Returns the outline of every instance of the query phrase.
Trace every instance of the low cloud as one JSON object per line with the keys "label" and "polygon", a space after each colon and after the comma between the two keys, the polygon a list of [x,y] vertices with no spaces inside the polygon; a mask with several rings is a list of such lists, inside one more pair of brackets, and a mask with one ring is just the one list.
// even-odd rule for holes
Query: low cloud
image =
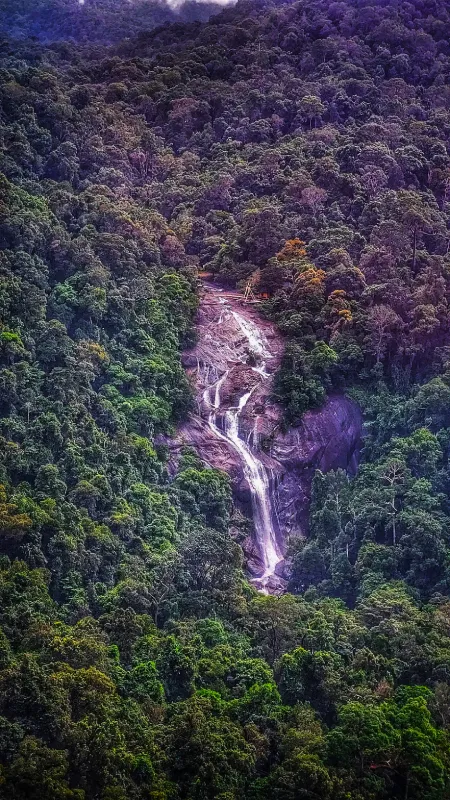
{"label": "low cloud", "polygon": [[[199,4],[211,4],[213,1],[215,5],[226,6],[231,6],[236,4],[237,0],[189,0]],[[173,10],[177,10],[181,8],[188,0],[165,0],[166,4]],[[151,2],[151,0],[148,1]]]}

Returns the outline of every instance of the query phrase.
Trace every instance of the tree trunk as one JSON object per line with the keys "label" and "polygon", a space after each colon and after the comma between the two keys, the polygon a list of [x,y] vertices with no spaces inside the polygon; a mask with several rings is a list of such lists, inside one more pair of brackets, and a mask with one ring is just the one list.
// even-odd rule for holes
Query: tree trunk
{"label": "tree trunk", "polygon": [[405,787],[404,800],[408,800],[409,791],[410,775],[409,771],[408,770],[406,777]]}
{"label": "tree trunk", "polygon": [[392,524],[393,544],[395,547],[396,543],[396,517],[397,511],[395,503],[395,493],[392,499],[392,507],[393,511],[392,516]]}

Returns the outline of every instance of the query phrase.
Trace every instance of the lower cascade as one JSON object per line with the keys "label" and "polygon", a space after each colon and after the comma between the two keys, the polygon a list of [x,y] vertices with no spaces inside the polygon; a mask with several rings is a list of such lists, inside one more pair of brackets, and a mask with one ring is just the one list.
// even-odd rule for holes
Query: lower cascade
{"label": "lower cascade", "polygon": [[[221,415],[221,388],[228,376],[227,370],[215,383],[205,389],[203,396],[205,406],[209,409],[208,424],[215,435],[226,440],[232,446],[242,459],[243,469],[250,488],[255,535],[264,569],[261,575],[253,580],[265,591],[269,579],[275,572],[276,566],[282,559],[277,543],[276,533],[273,521],[274,513],[272,505],[268,470],[240,432],[239,419],[254,390],[245,391],[239,398],[238,405],[227,409],[223,414],[222,428],[220,427]],[[261,338],[257,329],[237,313],[233,312],[234,317],[248,338],[250,353],[261,358],[265,352]],[[263,377],[269,377],[264,371],[264,363],[262,360],[260,368],[253,368]],[[215,399],[211,403],[212,393]]]}

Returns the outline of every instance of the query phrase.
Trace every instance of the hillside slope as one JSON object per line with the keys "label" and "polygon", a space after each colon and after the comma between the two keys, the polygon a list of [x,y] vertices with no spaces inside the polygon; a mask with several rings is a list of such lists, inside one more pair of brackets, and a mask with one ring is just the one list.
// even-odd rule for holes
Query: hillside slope
{"label": "hillside slope", "polygon": [[127,37],[134,37],[142,31],[147,31],[170,22],[183,22],[206,21],[211,15],[220,11],[222,3],[216,3],[205,0],[189,0],[180,3],[161,0],[2,0],[0,11],[0,33],[19,39],[34,37],[43,42],[64,41],[68,40],[87,44],[91,43],[108,44],[119,41]]}
{"label": "hillside slope", "polygon": [[[275,4],[250,1],[225,10],[208,22],[165,26],[114,46],[0,42],[0,798],[4,800],[324,800],[445,800],[449,797],[450,529],[449,204],[450,15],[446,2],[303,2]],[[315,475],[308,539],[290,544],[290,592],[279,598],[258,593],[245,579],[240,541],[249,535],[249,521],[233,506],[229,479],[185,449],[173,475],[166,445],[194,406],[180,353],[194,347],[198,271],[204,269],[228,287],[247,285],[261,302],[258,307],[286,340],[285,354],[275,379],[274,400],[285,409],[280,425],[296,439],[303,413],[322,407],[328,395],[349,393],[365,414],[363,462],[354,481],[343,470]]]}

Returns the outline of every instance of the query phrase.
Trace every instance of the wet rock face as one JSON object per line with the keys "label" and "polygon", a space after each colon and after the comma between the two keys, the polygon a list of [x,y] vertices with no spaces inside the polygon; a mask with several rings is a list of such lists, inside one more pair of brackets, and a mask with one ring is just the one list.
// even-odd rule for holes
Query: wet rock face
{"label": "wet rock face", "polygon": [[[234,295],[206,285],[198,317],[198,342],[196,347],[184,354],[183,363],[195,387],[197,402],[196,412],[180,429],[177,439],[170,444],[173,461],[182,445],[192,445],[207,464],[230,474],[236,503],[246,514],[255,518],[255,530],[251,541],[244,543],[250,572],[257,576],[270,571],[264,561],[264,537],[268,537],[267,531],[256,530],[263,524],[257,520],[259,512],[255,505],[255,470],[249,470],[248,460],[253,458],[267,485],[266,490],[273,535],[279,559],[278,563],[271,562],[272,578],[266,582],[269,591],[283,572],[283,560],[288,536],[306,536],[312,479],[316,470],[346,469],[354,473],[357,467],[362,427],[361,415],[357,406],[343,395],[329,397],[321,409],[307,412],[298,426],[282,433],[282,410],[272,398],[273,376],[279,366],[284,346],[282,338],[272,324],[258,316],[256,307],[246,305]],[[230,418],[236,419],[240,439],[245,449],[241,451],[229,440]]]}
{"label": "wet rock face", "polygon": [[275,437],[270,451],[271,455],[282,467],[282,473],[277,482],[276,495],[282,526],[288,534],[307,534],[308,512],[311,495],[311,484],[316,470],[327,471],[340,468],[346,469],[351,474],[355,474],[358,463],[362,426],[361,414],[356,404],[344,396],[334,396],[329,398],[321,409],[307,412],[299,426],[291,429],[285,434],[278,433]]}

